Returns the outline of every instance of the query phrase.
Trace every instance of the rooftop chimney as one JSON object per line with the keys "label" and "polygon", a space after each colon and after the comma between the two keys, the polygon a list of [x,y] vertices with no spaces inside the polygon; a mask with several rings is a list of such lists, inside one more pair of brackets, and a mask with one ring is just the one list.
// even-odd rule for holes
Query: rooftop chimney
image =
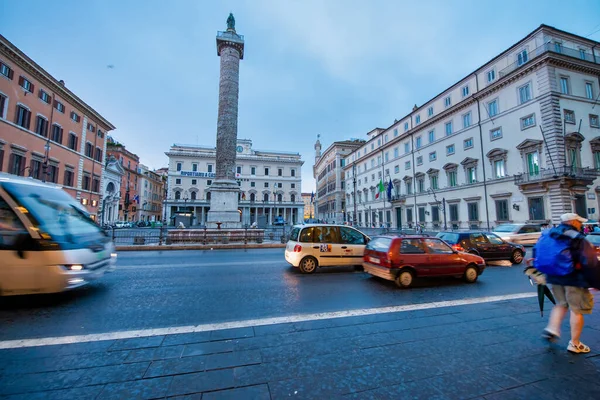
{"label": "rooftop chimney", "polygon": [[59,83],[63,86],[65,86],[65,84],[64,80],[60,80]]}

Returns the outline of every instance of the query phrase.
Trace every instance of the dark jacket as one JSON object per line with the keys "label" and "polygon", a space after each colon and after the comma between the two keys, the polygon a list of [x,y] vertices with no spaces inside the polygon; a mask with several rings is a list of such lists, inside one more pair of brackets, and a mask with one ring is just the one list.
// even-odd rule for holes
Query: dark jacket
{"label": "dark jacket", "polygon": [[[584,265],[587,265],[591,262],[597,262],[595,251],[593,247],[585,238],[583,234],[579,233],[574,239],[563,234],[568,230],[576,231],[573,226],[565,224],[560,225],[551,229],[550,236],[554,238],[562,238],[570,241],[570,248],[575,269],[575,271],[567,275],[558,276],[554,275],[547,275],[547,283],[565,286],[584,287],[590,287],[581,270]],[[535,259],[535,246],[532,253]]]}

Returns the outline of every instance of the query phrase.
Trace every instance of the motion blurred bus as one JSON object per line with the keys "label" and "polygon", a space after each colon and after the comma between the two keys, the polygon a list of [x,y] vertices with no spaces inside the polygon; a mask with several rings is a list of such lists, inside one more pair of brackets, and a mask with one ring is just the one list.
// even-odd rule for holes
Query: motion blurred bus
{"label": "motion blurred bus", "polygon": [[117,255],[111,239],[90,217],[86,210],[59,186],[40,182],[36,180],[0,173],[0,296],[43,293],[54,293],[81,287],[115,269]]}

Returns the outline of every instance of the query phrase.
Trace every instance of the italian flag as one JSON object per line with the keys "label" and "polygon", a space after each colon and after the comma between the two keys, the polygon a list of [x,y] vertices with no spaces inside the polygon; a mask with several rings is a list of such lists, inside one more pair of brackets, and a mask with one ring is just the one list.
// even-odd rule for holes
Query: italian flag
{"label": "italian flag", "polygon": [[377,199],[381,196],[379,195],[385,191],[385,188],[382,180],[381,179],[377,187],[377,191],[376,194],[375,199]]}

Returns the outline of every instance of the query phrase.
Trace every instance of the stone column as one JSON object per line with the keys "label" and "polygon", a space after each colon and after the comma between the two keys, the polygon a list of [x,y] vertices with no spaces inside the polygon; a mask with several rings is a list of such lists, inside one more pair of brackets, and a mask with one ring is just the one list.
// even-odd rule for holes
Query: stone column
{"label": "stone column", "polygon": [[[228,29],[224,32],[217,32],[217,54],[221,57],[220,66],[219,98],[216,148],[216,178],[211,187],[211,200],[207,220],[207,225],[213,228],[217,226],[217,222],[221,223],[222,228],[241,228],[241,222],[238,210],[239,203],[238,198],[240,189],[235,179],[235,173],[237,134],[239,82],[239,61],[243,58],[244,46],[243,36],[237,34],[234,25],[228,22]],[[229,17],[233,20],[233,16]]]}

